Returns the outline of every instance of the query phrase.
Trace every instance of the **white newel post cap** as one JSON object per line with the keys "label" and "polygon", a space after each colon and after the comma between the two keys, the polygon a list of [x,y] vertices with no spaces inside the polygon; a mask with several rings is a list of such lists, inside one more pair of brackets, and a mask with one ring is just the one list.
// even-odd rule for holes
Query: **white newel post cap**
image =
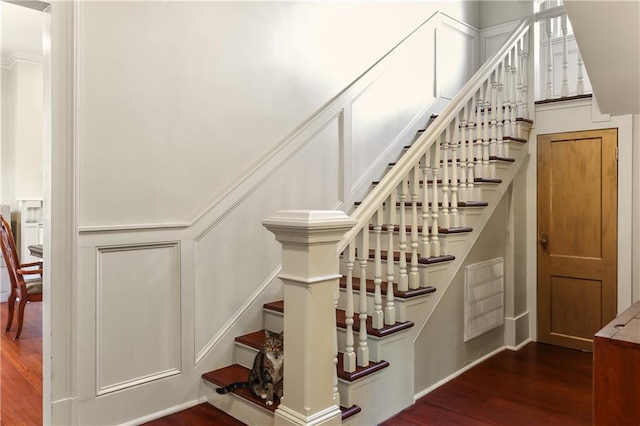
{"label": "white newel post cap", "polygon": [[351,218],[342,211],[330,210],[283,210],[276,213],[262,222],[265,227],[274,234],[277,240],[282,243],[303,244],[328,243],[340,241],[345,233],[356,225],[357,221]]}

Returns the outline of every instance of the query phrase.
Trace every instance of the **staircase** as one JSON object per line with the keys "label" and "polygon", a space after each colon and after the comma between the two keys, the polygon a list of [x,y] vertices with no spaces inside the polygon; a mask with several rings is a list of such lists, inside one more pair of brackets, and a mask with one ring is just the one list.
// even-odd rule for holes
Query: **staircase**
{"label": "staircase", "polygon": [[[338,288],[330,301],[321,302],[331,310],[330,317],[335,320],[333,337],[326,341],[324,327],[316,343],[314,336],[291,336],[285,332],[285,359],[292,364],[298,348],[313,352],[322,349],[334,354],[333,361],[317,367],[322,370],[328,366],[334,377],[333,400],[338,398],[343,424],[366,425],[377,424],[413,403],[413,343],[452,281],[528,154],[526,143],[532,122],[526,118],[526,79],[518,69],[526,69],[526,55],[522,55],[529,25],[525,20],[492,60],[487,62],[444,111],[416,136],[415,142],[403,151],[382,180],[373,183],[370,194],[355,209],[343,237],[335,244],[340,277],[314,272],[332,287]],[[273,424],[278,402],[269,407],[245,388],[226,395],[216,394],[215,388],[246,379],[255,355],[263,343],[263,330],[253,330],[235,339],[234,364],[202,375],[208,402],[246,423],[253,425]],[[263,328],[278,332],[284,329],[285,302],[281,300],[265,304],[262,310]],[[288,252],[283,255],[283,280],[287,297],[287,281],[296,275],[285,264],[293,259]],[[308,311],[289,301],[298,317]],[[299,283],[313,284],[317,281],[294,278]],[[306,376],[300,392],[307,392],[308,383]],[[310,318],[310,331],[319,324]],[[285,404],[289,389],[285,380]],[[316,365],[306,365],[312,371]]]}

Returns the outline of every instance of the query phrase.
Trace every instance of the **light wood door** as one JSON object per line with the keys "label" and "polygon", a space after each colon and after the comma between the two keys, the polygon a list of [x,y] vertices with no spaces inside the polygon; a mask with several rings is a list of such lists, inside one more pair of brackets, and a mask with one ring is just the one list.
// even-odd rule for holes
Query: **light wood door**
{"label": "light wood door", "polygon": [[538,266],[538,341],[566,347],[591,351],[594,334],[616,316],[617,298],[617,129],[602,130],[538,136],[537,228],[538,242],[537,256]]}

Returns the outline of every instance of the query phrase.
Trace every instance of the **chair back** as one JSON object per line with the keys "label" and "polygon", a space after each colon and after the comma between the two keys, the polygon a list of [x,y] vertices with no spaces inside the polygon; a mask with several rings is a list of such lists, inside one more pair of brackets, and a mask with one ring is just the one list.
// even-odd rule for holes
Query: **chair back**
{"label": "chair back", "polygon": [[7,266],[10,281],[13,293],[20,288],[18,279],[22,280],[22,276],[17,275],[17,271],[20,267],[20,263],[19,261],[14,238],[8,223],[1,214],[0,217],[0,247]]}

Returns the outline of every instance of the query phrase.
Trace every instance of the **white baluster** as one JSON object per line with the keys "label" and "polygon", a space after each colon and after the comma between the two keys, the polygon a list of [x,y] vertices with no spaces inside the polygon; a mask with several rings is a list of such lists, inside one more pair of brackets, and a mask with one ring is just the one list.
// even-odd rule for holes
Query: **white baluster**
{"label": "white baluster", "polygon": [[353,284],[353,270],[355,258],[355,247],[354,243],[350,243],[345,253],[346,257],[345,261],[346,277],[346,302],[345,317],[346,329],[345,350],[343,357],[344,371],[349,372],[355,371],[356,367],[356,355],[354,349],[354,335],[353,331],[354,315]]}
{"label": "white baluster", "polygon": [[367,340],[367,320],[368,304],[366,287],[367,267],[369,252],[369,231],[367,226],[360,231],[358,238],[358,257],[360,268],[360,273],[359,294],[360,298],[359,317],[360,324],[359,329],[357,361],[359,366],[369,366],[369,350]]}
{"label": "white baluster", "polygon": [[[421,235],[422,237],[419,252],[421,257],[428,258],[430,254],[429,218],[429,199],[428,194],[429,190],[428,181],[430,177],[429,173],[430,165],[430,148],[421,159],[421,168],[423,180],[423,190],[422,213],[422,231]],[[411,171],[413,172],[419,168],[417,167]],[[418,283],[415,283],[416,287],[418,287]]]}
{"label": "white baluster", "polygon": [[414,289],[419,287],[419,279],[418,256],[419,243],[418,220],[418,206],[420,190],[419,189],[419,174],[416,166],[412,170],[410,185],[412,217],[411,232],[411,260],[409,280],[409,288]]}
{"label": "white baluster", "polygon": [[502,111],[504,116],[503,123],[503,135],[515,136],[511,132],[510,98],[511,96],[511,74],[510,59],[511,51],[505,58],[503,64],[503,77],[504,87],[503,98]]}
{"label": "white baluster", "polygon": [[576,89],[577,91],[577,95],[583,95],[584,93],[584,84],[583,67],[584,65],[580,51],[578,49],[577,70],[577,85]]}
{"label": "white baluster", "polygon": [[519,71],[517,65],[517,47],[514,47],[513,51],[511,71],[512,75],[511,83],[512,85],[512,93],[510,107],[510,114],[511,112],[510,121],[510,134],[515,137],[516,133],[516,127],[517,111],[519,94],[518,87],[518,73]]}
{"label": "white baluster", "polygon": [[482,84],[479,90],[479,94],[476,107],[476,145],[475,143],[476,151],[475,156],[476,160],[475,165],[475,177],[482,177],[482,146],[483,142],[482,138],[483,132],[483,122],[482,115],[484,104],[484,84]]}
{"label": "white baluster", "polygon": [[553,66],[552,45],[552,41],[553,33],[551,23],[551,19],[545,19],[545,26],[547,38],[546,63],[546,69],[545,80],[546,84],[545,99],[553,99],[553,84],[552,80],[553,76]]}
{"label": "white baluster", "polygon": [[450,125],[448,125],[444,133],[444,140],[442,144],[442,165],[443,169],[442,188],[442,206],[441,223],[443,228],[450,228],[449,205],[449,166],[448,155],[450,144]]}
{"label": "white baluster", "polygon": [[438,218],[439,214],[438,199],[438,192],[437,177],[441,162],[440,161],[440,137],[436,139],[433,145],[434,152],[432,165],[433,183],[433,193],[431,203],[432,208],[431,239],[432,246],[431,252],[432,256],[436,257],[440,256],[439,231],[439,225]]}
{"label": "white baluster", "polygon": [[475,200],[474,181],[475,156],[474,143],[474,131],[477,124],[473,122],[474,113],[474,109],[476,106],[476,97],[475,93],[472,97],[471,105],[469,107],[469,121],[467,134],[468,134],[467,164],[467,190],[466,201],[470,201]]}
{"label": "white baluster", "polygon": [[491,177],[490,168],[490,140],[491,118],[491,114],[490,110],[491,108],[492,88],[490,79],[486,81],[486,87],[484,107],[484,122],[483,127],[482,150],[482,169],[483,177]]}
{"label": "white baluster", "polygon": [[567,98],[569,90],[568,79],[568,42],[567,19],[567,15],[563,14],[561,17],[562,39],[563,39],[562,69],[563,69],[562,77],[561,96]]}
{"label": "white baluster", "polygon": [[528,118],[528,65],[528,51],[527,53],[528,45],[528,31],[523,37],[522,41],[520,74],[522,83],[521,103],[521,107],[520,116],[524,118]]}
{"label": "white baluster", "polygon": [[458,168],[461,167],[458,161],[458,149],[460,142],[460,112],[455,116],[453,132],[453,142],[450,146],[452,151],[452,173],[450,189],[451,193],[450,222],[448,227],[459,227],[458,208]]}
{"label": "white baluster", "polygon": [[394,292],[393,286],[394,278],[394,269],[395,265],[394,258],[394,252],[393,235],[395,230],[396,216],[397,194],[395,190],[390,194],[387,212],[387,226],[386,224],[388,239],[387,262],[387,281],[386,304],[384,314],[384,318],[385,324],[389,325],[396,324],[395,315]]}
{"label": "white baluster", "polygon": [[505,150],[504,138],[504,134],[503,109],[503,91],[504,87],[501,81],[498,85],[497,89],[496,111],[497,115],[496,119],[497,131],[497,149],[496,149],[498,157],[506,157]]}
{"label": "white baluster", "polygon": [[[460,177],[459,192],[458,199],[466,200],[470,197],[467,196],[467,156],[466,152],[467,136],[467,130],[469,123],[467,118],[468,116],[468,104],[464,105],[462,113],[462,120],[460,124]],[[458,226],[462,226],[460,222]]]}
{"label": "white baluster", "polygon": [[400,207],[399,212],[400,216],[399,225],[399,272],[398,289],[402,291],[407,291],[409,287],[408,280],[406,256],[407,252],[406,247],[407,247],[406,214],[405,204],[407,199],[408,185],[408,178],[404,178],[398,188]]}
{"label": "white baluster", "polygon": [[372,314],[372,327],[375,329],[379,329],[383,328],[384,324],[382,305],[382,297],[381,293],[382,275],[381,236],[383,221],[383,206],[380,206],[375,216],[374,234],[375,238],[374,259],[374,310]]}

